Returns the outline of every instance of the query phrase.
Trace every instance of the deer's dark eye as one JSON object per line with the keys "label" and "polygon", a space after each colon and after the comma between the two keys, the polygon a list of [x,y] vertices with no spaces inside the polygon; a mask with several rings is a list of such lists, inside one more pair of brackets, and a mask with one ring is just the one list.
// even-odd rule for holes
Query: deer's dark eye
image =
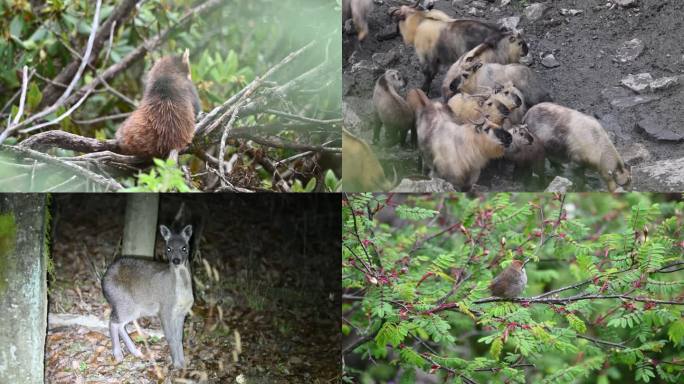
{"label": "deer's dark eye", "polygon": [[167,252],[171,252],[171,248],[169,247],[167,247]]}
{"label": "deer's dark eye", "polygon": [[182,247],[182,251],[185,252],[186,251],[186,247]]}
{"label": "deer's dark eye", "polygon": [[492,104],[492,102],[488,102],[487,105],[487,106],[491,106]]}
{"label": "deer's dark eye", "polygon": [[505,95],[509,95],[509,91],[507,91],[506,90]]}

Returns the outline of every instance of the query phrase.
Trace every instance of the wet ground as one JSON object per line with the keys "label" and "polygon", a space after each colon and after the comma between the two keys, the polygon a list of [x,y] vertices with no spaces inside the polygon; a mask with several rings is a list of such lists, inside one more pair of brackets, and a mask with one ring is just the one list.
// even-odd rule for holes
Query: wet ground
{"label": "wet ground", "polygon": [[[530,66],[547,83],[556,102],[594,116],[600,120],[626,163],[632,167],[634,175],[633,190],[665,190],[667,186],[651,168],[680,168],[673,160],[684,159],[684,75],[684,8],[679,0],[641,0],[634,2],[639,6],[625,8],[611,4],[610,0],[558,0],[545,2],[548,8],[541,19],[533,21],[525,17],[524,8],[532,2],[513,0],[507,5],[501,6],[502,1],[438,0],[434,6],[457,18],[473,18],[495,22],[508,17],[521,17],[518,25],[530,47]],[[372,111],[371,97],[375,80],[388,68],[399,69],[407,80],[407,89],[421,87],[423,77],[413,48],[404,46],[400,37],[380,42],[375,38],[395,29],[386,11],[399,3],[386,1],[381,5],[376,4],[370,18],[371,34],[358,49],[353,35],[343,37],[343,76],[346,125],[370,143],[372,136],[367,117]],[[374,144],[376,153],[388,174],[392,174],[392,166],[403,177],[419,174],[417,151],[396,147],[386,148]],[[501,170],[490,165],[483,173],[478,184],[480,190],[535,190],[534,185],[524,185],[514,179],[511,165]],[[653,79],[679,76],[679,84],[655,91],[644,91],[641,96],[620,84],[629,74],[649,73]],[[636,58],[622,62],[617,58],[623,44],[637,38],[644,44]],[[587,171],[587,190],[606,190],[595,171]],[[547,161],[547,176],[561,175],[575,181],[577,177],[567,165],[561,172],[550,168]],[[446,68],[442,69],[432,85],[431,97],[439,97],[439,85]],[[548,68],[541,64],[542,58],[552,53],[560,66]]]}
{"label": "wet ground", "polygon": [[[185,322],[184,350],[187,369],[173,371],[166,339],[148,336],[146,341],[129,325],[129,332],[147,358],[135,358],[124,348],[124,361],[116,364],[111,352],[111,343],[107,330],[87,326],[51,326],[47,336],[46,359],[46,383],[325,383],[338,380],[340,373],[339,263],[340,201],[332,196],[297,196],[299,202],[282,198],[265,199],[225,194],[221,196],[193,196],[184,198],[195,212],[205,209],[206,224],[200,245],[201,257],[196,257],[192,263],[195,303]],[[123,226],[126,197],[113,195],[104,196],[88,195],[55,195],[53,203],[52,261],[55,266],[49,277],[49,313],[94,317],[107,324],[110,308],[102,294],[99,277],[118,252]],[[179,205],[181,197],[162,197],[160,223],[167,222]],[[158,319],[150,317],[138,321],[146,332],[162,331]],[[158,240],[157,255],[163,252]]]}

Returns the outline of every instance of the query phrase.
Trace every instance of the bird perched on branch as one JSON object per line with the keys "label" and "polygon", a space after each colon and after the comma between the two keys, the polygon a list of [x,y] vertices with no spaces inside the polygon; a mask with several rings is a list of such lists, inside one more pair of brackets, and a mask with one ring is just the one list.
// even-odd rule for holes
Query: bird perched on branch
{"label": "bird perched on branch", "polygon": [[524,290],[527,282],[527,278],[524,266],[524,262],[520,260],[513,260],[509,266],[493,279],[489,286],[492,295],[504,298],[513,298],[519,296]]}

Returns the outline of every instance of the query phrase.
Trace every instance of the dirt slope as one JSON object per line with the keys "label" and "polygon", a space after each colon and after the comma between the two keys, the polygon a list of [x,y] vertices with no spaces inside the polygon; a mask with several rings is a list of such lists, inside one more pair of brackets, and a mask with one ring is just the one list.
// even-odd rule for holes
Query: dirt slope
{"label": "dirt slope", "polygon": [[[681,190],[684,175],[658,175],[657,170],[672,169],[676,172],[684,157],[684,118],[681,113],[684,103],[684,6],[677,0],[638,0],[635,7],[611,6],[610,0],[559,0],[542,2],[547,8],[542,17],[533,21],[524,15],[529,2],[514,0],[502,6],[502,1],[438,0],[434,6],[454,17],[480,19],[497,22],[503,18],[520,17],[518,24],[530,46],[530,66],[547,83],[556,102],[599,118],[626,162],[632,166],[634,175],[633,190]],[[354,132],[370,142],[372,134],[366,122],[372,110],[370,102],[375,79],[387,68],[399,69],[408,80],[407,89],[421,86],[423,79],[413,48],[404,46],[399,37],[386,41],[378,41],[375,37],[395,29],[386,11],[397,2],[385,1],[383,5],[375,4],[370,20],[371,35],[358,49],[353,35],[343,37],[343,69],[345,121]],[[375,144],[374,149],[388,172],[395,166],[400,176],[419,175],[417,151],[397,147],[387,148]],[[511,165],[499,172],[490,166],[483,174],[478,182],[480,190],[533,190],[532,186],[513,180]],[[632,74],[649,73],[653,79],[678,76],[679,84],[655,91],[647,90],[640,95],[621,85],[621,80]],[[640,40],[644,48],[636,47],[637,57],[620,63],[621,46],[634,39]],[[587,190],[606,190],[596,173],[587,171]],[[442,68],[431,89],[431,97],[439,97],[439,85],[446,68]],[[548,69],[540,61],[551,53],[560,65]],[[575,181],[571,168],[566,166],[561,175]],[[562,9],[582,11],[573,16]],[[558,174],[547,165],[547,174]]]}

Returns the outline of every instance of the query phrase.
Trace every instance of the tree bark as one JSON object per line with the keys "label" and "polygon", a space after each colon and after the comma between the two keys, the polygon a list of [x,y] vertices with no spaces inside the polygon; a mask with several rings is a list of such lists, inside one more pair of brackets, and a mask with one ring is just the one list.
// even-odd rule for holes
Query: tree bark
{"label": "tree bark", "polygon": [[138,194],[132,194],[127,197],[122,253],[122,255],[129,256],[139,256],[143,257],[154,258],[155,243],[157,230],[158,211],[159,203],[159,195],[151,193],[140,193]]}
{"label": "tree bark", "polygon": [[48,223],[47,194],[0,194],[0,309],[0,383],[42,383],[44,379],[44,353],[47,324],[47,294],[46,271],[48,252],[46,245],[46,230]]}

